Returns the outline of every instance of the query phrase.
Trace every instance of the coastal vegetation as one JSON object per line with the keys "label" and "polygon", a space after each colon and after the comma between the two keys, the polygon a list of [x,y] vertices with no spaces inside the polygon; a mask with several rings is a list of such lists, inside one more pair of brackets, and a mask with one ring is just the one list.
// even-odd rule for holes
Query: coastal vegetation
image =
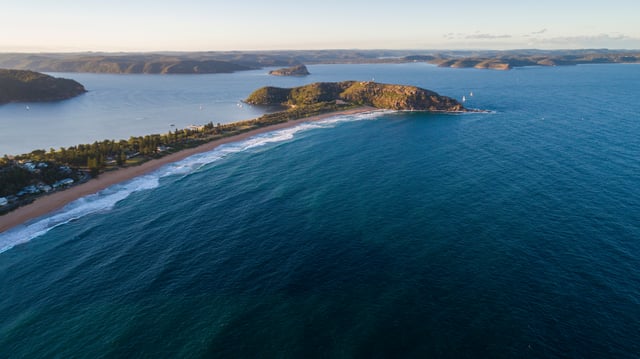
{"label": "coastal vegetation", "polygon": [[62,190],[73,185],[84,182],[106,171],[112,171],[120,168],[139,165],[152,159],[158,158],[206,143],[264,127],[320,114],[354,108],[352,104],[318,103],[263,115],[255,119],[225,124],[214,124],[210,122],[204,125],[181,129],[161,134],[131,137],[127,140],[107,140],[56,149],[52,148],[47,151],[41,149],[20,155],[0,158],[0,215],[18,207],[32,202],[37,197],[56,190]]}
{"label": "coastal vegetation", "polygon": [[167,74],[184,74],[222,73],[281,66],[286,67],[302,64],[329,64],[394,63],[423,62],[443,67],[491,69],[508,69],[524,66],[555,66],[597,63],[640,63],[640,52],[624,50],[590,49],[587,50],[538,50],[480,51],[458,50],[454,51],[430,50],[292,50],[241,52],[237,51],[219,52],[173,52],[151,53],[46,53],[39,54],[11,53],[0,54],[0,67],[50,72],[132,73]]}
{"label": "coastal vegetation", "polygon": [[46,150],[41,149],[13,157],[6,156],[0,159],[0,197],[3,203],[0,207],[0,213],[16,208],[21,205],[32,202],[37,196],[84,182],[105,172],[136,165],[209,142],[269,126],[320,114],[345,110],[365,106],[397,110],[449,111],[469,111],[456,101],[431,91],[412,86],[381,84],[373,82],[344,81],[333,83],[317,83],[289,89],[267,87],[256,90],[246,99],[247,103],[259,105],[282,106],[282,111],[265,114],[255,119],[224,124],[210,122],[204,125],[180,129],[161,134],[131,137],[127,140],[105,140],[92,143]]}
{"label": "coastal vegetation", "polygon": [[84,86],[77,82],[69,79],[57,78],[37,72],[25,70],[14,70],[0,69],[0,104],[12,102],[30,102],[53,101],[66,99],[74,97],[86,92]]}
{"label": "coastal vegetation", "polygon": [[371,82],[344,81],[332,83],[325,82],[315,83],[299,87],[291,88],[264,87],[253,92],[245,101],[250,104],[261,105],[279,105],[294,109],[322,103],[344,103],[363,106],[370,106],[383,109],[421,111],[448,112],[469,112],[456,100],[436,93],[432,91],[413,86],[386,84]]}
{"label": "coastal vegetation", "polygon": [[310,74],[307,68],[304,64],[300,64],[295,66],[273,70],[269,72],[270,75],[279,76],[305,76]]}
{"label": "coastal vegetation", "polygon": [[489,57],[487,56],[470,56],[458,58],[435,58],[429,61],[441,67],[486,69],[507,70],[517,67],[534,66],[560,66],[584,64],[627,63],[636,63],[640,62],[640,53],[633,54],[617,53],[589,53],[580,55],[564,54],[533,55],[513,54],[503,54]]}

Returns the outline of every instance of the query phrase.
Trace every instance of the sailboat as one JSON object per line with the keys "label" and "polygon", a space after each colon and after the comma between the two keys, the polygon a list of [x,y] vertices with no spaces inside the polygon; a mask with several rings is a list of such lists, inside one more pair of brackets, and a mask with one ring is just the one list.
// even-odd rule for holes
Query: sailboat
{"label": "sailboat", "polygon": [[465,102],[466,100],[466,98],[463,94],[462,98],[462,102]]}
{"label": "sailboat", "polygon": [[470,92],[469,96],[472,97],[473,97],[473,92]]}

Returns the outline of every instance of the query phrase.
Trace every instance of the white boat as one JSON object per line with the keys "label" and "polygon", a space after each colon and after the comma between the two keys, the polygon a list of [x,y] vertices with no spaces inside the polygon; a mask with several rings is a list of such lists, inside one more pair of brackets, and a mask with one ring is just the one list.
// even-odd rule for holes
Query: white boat
{"label": "white boat", "polygon": [[463,94],[462,98],[462,102],[465,102],[466,100],[466,98]]}

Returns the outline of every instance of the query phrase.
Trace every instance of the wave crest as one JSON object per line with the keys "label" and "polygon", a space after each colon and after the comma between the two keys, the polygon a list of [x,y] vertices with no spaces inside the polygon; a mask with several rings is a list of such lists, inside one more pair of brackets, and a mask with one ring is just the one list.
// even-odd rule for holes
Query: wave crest
{"label": "wave crest", "polygon": [[330,128],[344,122],[374,119],[388,112],[384,111],[371,112],[353,115],[343,115],[332,117],[318,121],[302,123],[292,127],[260,134],[241,141],[224,144],[217,147],[211,151],[194,155],[177,162],[168,164],[153,172],[112,186],[97,193],[73,201],[60,210],[18,226],[0,234],[0,253],[45,234],[52,229],[91,214],[102,212],[110,210],[119,202],[129,197],[132,193],[157,188],[160,184],[160,178],[175,176],[186,176],[195,172],[202,167],[236,153],[271,144],[292,140],[299,133],[314,129]]}

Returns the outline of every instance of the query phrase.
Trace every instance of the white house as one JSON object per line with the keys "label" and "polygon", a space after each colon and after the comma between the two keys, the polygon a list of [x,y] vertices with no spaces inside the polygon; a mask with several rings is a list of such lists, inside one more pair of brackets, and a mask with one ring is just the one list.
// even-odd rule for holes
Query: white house
{"label": "white house", "polygon": [[57,182],[52,185],[53,188],[56,189],[63,186],[68,186],[74,183],[74,180],[70,178],[66,178]]}
{"label": "white house", "polygon": [[206,128],[205,127],[204,125],[195,125],[191,124],[193,125],[187,126],[188,131],[189,130],[194,131],[202,131]]}

